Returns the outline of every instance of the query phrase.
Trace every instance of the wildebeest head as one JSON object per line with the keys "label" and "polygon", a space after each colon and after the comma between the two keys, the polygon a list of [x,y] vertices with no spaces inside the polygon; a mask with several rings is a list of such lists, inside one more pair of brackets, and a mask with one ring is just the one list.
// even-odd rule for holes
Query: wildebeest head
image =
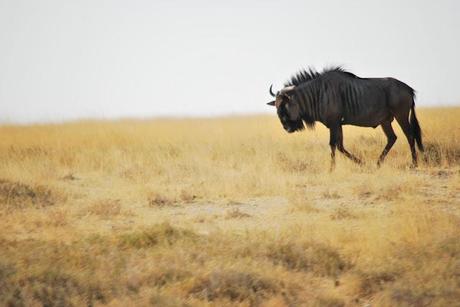
{"label": "wildebeest head", "polygon": [[272,85],[269,91],[272,96],[276,99],[266,104],[276,107],[278,116],[282,124],[284,129],[289,133],[302,130],[304,129],[304,125],[301,116],[300,108],[297,102],[293,98],[295,86],[286,87],[279,91],[275,95],[272,90]]}

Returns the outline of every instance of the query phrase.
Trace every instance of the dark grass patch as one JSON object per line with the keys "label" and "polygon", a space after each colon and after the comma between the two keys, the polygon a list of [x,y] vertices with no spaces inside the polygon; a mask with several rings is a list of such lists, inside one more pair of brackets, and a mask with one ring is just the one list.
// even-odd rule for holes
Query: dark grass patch
{"label": "dark grass patch", "polygon": [[353,219],[357,218],[357,216],[347,208],[345,207],[340,207],[336,209],[335,209],[333,213],[330,216],[331,219],[334,220]]}
{"label": "dark grass patch", "polygon": [[295,270],[312,272],[317,275],[324,276],[331,276],[336,277],[344,271],[350,266],[336,250],[331,247],[322,244],[314,243],[306,243],[302,244],[296,243],[282,243],[278,244],[275,244],[269,247],[266,256],[275,264],[282,265],[291,270]]}
{"label": "dark grass patch", "polygon": [[31,305],[52,306],[73,306],[78,302],[91,307],[95,302],[106,303],[106,298],[102,289],[95,283],[84,282],[67,273],[61,271],[55,268],[50,268],[37,273],[24,276],[17,276],[15,266],[6,266],[0,264],[0,306],[27,306]]}
{"label": "dark grass patch", "polygon": [[71,297],[78,297],[82,301],[90,305],[97,301],[104,303],[106,300],[103,290],[95,283],[90,283],[81,281],[70,274],[54,269],[50,269],[32,276],[26,279],[26,283],[35,300],[39,301],[44,306],[71,306],[72,305]]}
{"label": "dark grass patch", "polygon": [[373,294],[377,292],[381,291],[390,283],[394,282],[397,278],[399,274],[395,272],[360,272],[359,275],[360,275],[359,294],[362,297],[368,297]]}
{"label": "dark grass patch", "polygon": [[172,226],[168,223],[162,223],[143,230],[130,233],[120,236],[119,241],[121,246],[125,246],[137,248],[147,248],[162,244],[172,245],[178,241],[195,241],[200,237],[192,231],[184,229],[176,228]]}
{"label": "dark grass patch", "polygon": [[150,298],[150,303],[152,306],[171,307],[187,307],[192,306],[184,302],[178,298],[174,296],[167,295],[158,293],[154,293]]}
{"label": "dark grass patch", "polygon": [[340,194],[336,191],[333,191],[327,190],[322,193],[323,198],[328,199],[339,199],[341,198]]}
{"label": "dark grass patch", "polygon": [[148,206],[154,208],[161,208],[175,206],[177,205],[175,200],[159,194],[152,194],[148,199]]}
{"label": "dark grass patch", "polygon": [[424,142],[425,151],[422,156],[424,161],[430,165],[439,166],[445,163],[448,165],[457,165],[460,161],[460,148],[454,143],[449,146],[443,146],[440,144],[432,142]]}
{"label": "dark grass patch", "polygon": [[31,186],[18,182],[9,181],[9,180],[0,179],[0,204],[8,208],[15,209],[29,208],[32,207],[39,208],[54,205],[57,200],[56,196],[51,190],[44,186],[36,185],[38,186]]}
{"label": "dark grass patch", "polygon": [[345,302],[341,299],[336,297],[328,296],[321,296],[317,298],[316,299],[311,305],[313,307],[341,307],[345,306]]}
{"label": "dark grass patch", "polygon": [[131,275],[122,283],[122,288],[127,290],[128,294],[138,294],[141,288],[145,287],[159,289],[163,287],[167,286],[184,281],[184,280],[194,275],[189,271],[184,268],[186,266],[181,266],[168,263],[160,262],[158,266],[154,268],[147,272],[138,272],[137,274]]}
{"label": "dark grass patch", "polygon": [[69,173],[67,174],[61,178],[62,180],[71,181],[79,180],[78,176],[77,178],[73,173]]}
{"label": "dark grass patch", "polygon": [[[192,276],[185,266],[165,260],[155,266],[133,272],[128,264],[133,251],[119,248],[117,240],[112,237],[95,236],[81,241],[70,244],[56,243],[36,240],[10,241],[0,239],[0,302],[0,306],[91,306],[105,304],[117,298],[137,295],[141,289],[150,288],[160,288],[181,281]],[[140,259],[144,260],[142,255]]]}
{"label": "dark grass patch", "polygon": [[228,219],[239,219],[251,217],[251,215],[242,211],[238,208],[234,208],[231,210],[227,211],[225,218]]}
{"label": "dark grass patch", "polygon": [[[404,249],[399,257],[403,257],[412,259],[411,269],[404,273],[404,275],[393,284],[388,287],[386,293],[396,305],[407,306],[456,306],[460,300],[460,241],[457,236],[452,236],[442,241],[430,243],[417,249]],[[426,269],[419,270],[419,268],[432,268]]]}
{"label": "dark grass patch", "polygon": [[16,272],[15,266],[7,263],[0,262],[0,306],[24,306],[23,298],[22,297],[21,290],[18,283],[13,279]]}
{"label": "dark grass patch", "polygon": [[280,292],[283,286],[277,281],[269,278],[263,277],[258,274],[254,273],[229,270],[223,270],[221,271],[215,271],[197,279],[189,291],[190,294],[202,300],[213,301],[220,299],[226,299],[235,302],[248,302],[253,306]]}
{"label": "dark grass patch", "polygon": [[360,278],[359,296],[370,298],[378,294],[383,305],[388,306],[455,306],[460,300],[460,271],[459,267],[460,249],[460,242],[457,237],[452,237],[439,242],[428,242],[424,245],[416,247],[401,247],[394,255],[393,268],[380,271],[357,272]]}
{"label": "dark grass patch", "polygon": [[152,287],[160,288],[174,283],[180,282],[184,280],[193,276],[193,273],[185,268],[185,267],[177,264],[171,263],[161,263],[161,264],[151,272],[150,272],[146,278],[145,283]]}

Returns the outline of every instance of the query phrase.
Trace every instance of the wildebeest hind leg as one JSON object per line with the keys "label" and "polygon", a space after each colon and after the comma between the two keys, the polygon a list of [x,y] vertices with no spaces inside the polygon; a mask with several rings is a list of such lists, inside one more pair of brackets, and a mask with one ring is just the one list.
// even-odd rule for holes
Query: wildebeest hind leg
{"label": "wildebeest hind leg", "polygon": [[391,122],[392,121],[388,121],[381,124],[383,131],[385,134],[387,138],[387,143],[378,160],[377,165],[380,166],[383,162],[386,156],[394,144],[397,138],[392,127]]}
{"label": "wildebeest hind leg", "polygon": [[338,150],[348,158],[354,162],[358,164],[362,164],[361,160],[349,152],[344,148],[343,141],[343,135],[342,126],[339,126],[337,136],[337,140]]}
{"label": "wildebeest hind leg", "polygon": [[329,129],[330,131],[330,140],[329,144],[331,149],[331,162],[330,171],[334,170],[335,166],[335,153],[337,141],[337,128],[335,127],[333,127]]}
{"label": "wildebeest hind leg", "polygon": [[402,129],[407,138],[410,147],[412,158],[412,165],[413,167],[417,167],[417,156],[415,148],[415,141],[410,124],[408,118],[408,114],[404,114],[403,116],[399,115],[395,117]]}

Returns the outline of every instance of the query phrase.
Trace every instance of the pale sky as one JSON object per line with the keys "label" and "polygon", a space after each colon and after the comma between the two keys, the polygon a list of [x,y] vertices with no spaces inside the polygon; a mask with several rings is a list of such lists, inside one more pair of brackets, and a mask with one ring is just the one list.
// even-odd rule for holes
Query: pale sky
{"label": "pale sky", "polygon": [[339,64],[361,77],[395,77],[417,89],[417,106],[460,105],[460,1],[453,0],[423,1],[410,0],[360,1],[207,1],[75,0],[0,0],[0,122],[21,123],[71,120],[83,118],[153,117],[164,116],[205,116],[273,112],[265,103],[270,100],[268,89],[272,82],[277,90],[288,77],[303,67],[313,66],[320,70],[326,65]]}

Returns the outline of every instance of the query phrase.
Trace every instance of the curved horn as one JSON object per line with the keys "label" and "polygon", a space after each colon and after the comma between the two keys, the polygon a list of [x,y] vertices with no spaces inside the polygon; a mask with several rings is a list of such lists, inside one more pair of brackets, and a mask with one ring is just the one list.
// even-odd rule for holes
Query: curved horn
{"label": "curved horn", "polygon": [[273,85],[272,83],[269,90],[269,92],[271,96],[275,97],[277,96],[273,93],[272,89]]}

